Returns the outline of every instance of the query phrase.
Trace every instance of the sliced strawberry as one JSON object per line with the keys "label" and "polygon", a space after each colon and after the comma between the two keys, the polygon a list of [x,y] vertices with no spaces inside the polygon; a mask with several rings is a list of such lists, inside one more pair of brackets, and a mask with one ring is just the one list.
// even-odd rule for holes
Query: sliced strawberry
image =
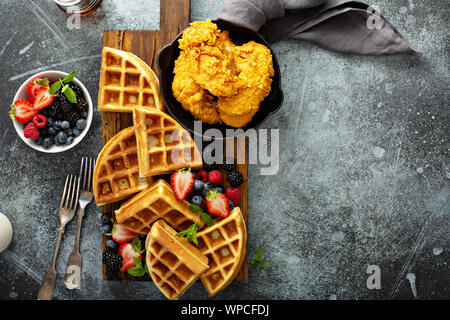
{"label": "sliced strawberry", "polygon": [[130,242],[136,238],[139,234],[129,229],[118,223],[115,223],[113,229],[112,233],[111,235],[113,240],[117,243],[123,243]]}
{"label": "sliced strawberry", "polygon": [[180,201],[184,200],[193,188],[194,184],[194,177],[192,173],[188,170],[183,169],[173,173],[171,177],[171,185],[176,198]]}
{"label": "sliced strawberry", "polygon": [[218,192],[214,189],[211,189],[206,195],[206,205],[209,213],[213,215],[218,216],[225,218],[229,216],[230,213],[229,208],[229,202],[227,196],[223,194]]}
{"label": "sliced strawberry", "polygon": [[135,257],[141,261],[142,261],[142,256],[141,254],[142,252],[140,248],[140,241],[138,247],[135,242],[131,243],[124,243],[119,246],[118,253],[123,257],[122,266],[119,272],[123,272],[131,268],[136,266],[134,259]]}
{"label": "sliced strawberry", "polygon": [[35,110],[30,102],[26,100],[18,100],[13,104],[11,104],[9,114],[12,119],[16,119],[18,121],[22,123],[26,123],[32,119],[38,112],[38,110]]}
{"label": "sliced strawberry", "polygon": [[53,95],[49,93],[49,89],[46,87],[42,87],[38,89],[37,89],[35,93],[35,96],[33,104],[33,108],[39,110],[44,108],[48,106],[53,103],[54,99]]}
{"label": "sliced strawberry", "polygon": [[49,87],[49,80],[45,78],[44,79],[38,77],[33,79],[28,83],[27,88],[27,90],[28,98],[31,103],[33,103],[35,98],[36,92],[36,91],[42,87]]}

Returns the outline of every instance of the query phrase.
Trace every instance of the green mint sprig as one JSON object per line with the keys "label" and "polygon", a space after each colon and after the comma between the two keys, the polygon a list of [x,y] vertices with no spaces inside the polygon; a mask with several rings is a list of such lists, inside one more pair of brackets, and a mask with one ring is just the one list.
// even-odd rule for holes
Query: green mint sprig
{"label": "green mint sprig", "polygon": [[[136,257],[132,257],[136,267],[132,267],[127,270],[128,273],[133,276],[140,277],[146,274],[147,273],[148,275],[148,270],[146,264],[142,264],[142,261]],[[142,246],[141,242],[138,236],[131,243],[131,245],[134,251],[140,254],[144,252],[146,250],[142,248]]]}
{"label": "green mint sprig", "polygon": [[72,89],[68,84],[69,83],[75,78],[77,72],[76,70],[71,73],[62,79],[63,80],[60,79],[53,84],[49,89],[49,93],[56,96],[57,95],[59,90],[66,96],[69,101],[73,103],[77,103],[77,98],[75,93]]}
{"label": "green mint sprig", "polygon": [[259,246],[257,249],[255,258],[254,258],[250,261],[250,265],[253,267],[262,267],[267,274],[267,270],[266,267],[269,265],[273,265],[274,263],[273,261],[269,261],[265,262],[262,261],[262,246]]}
{"label": "green mint sprig", "polygon": [[193,204],[189,204],[188,208],[193,212],[195,213],[199,213],[199,215],[194,223],[187,229],[176,234],[177,237],[182,237],[186,236],[187,240],[192,242],[196,244],[198,247],[198,241],[196,235],[197,235],[198,227],[200,226],[197,221],[200,217],[206,225],[211,226],[215,223],[214,222],[212,218],[206,213],[197,205]]}

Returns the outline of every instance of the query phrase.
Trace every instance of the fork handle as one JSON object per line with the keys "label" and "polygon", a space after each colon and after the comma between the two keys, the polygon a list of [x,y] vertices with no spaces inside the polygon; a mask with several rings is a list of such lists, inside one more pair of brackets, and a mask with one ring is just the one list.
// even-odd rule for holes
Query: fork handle
{"label": "fork handle", "polygon": [[56,270],[52,267],[48,267],[50,268],[47,268],[41,285],[39,291],[37,299],[40,300],[52,300],[55,285],[56,277]]}
{"label": "fork handle", "polygon": [[81,256],[79,250],[79,246],[80,236],[81,230],[82,220],[84,216],[85,208],[79,205],[78,214],[78,221],[76,234],[74,247],[69,257],[67,265],[64,279],[64,283],[67,289],[80,289],[81,275]]}

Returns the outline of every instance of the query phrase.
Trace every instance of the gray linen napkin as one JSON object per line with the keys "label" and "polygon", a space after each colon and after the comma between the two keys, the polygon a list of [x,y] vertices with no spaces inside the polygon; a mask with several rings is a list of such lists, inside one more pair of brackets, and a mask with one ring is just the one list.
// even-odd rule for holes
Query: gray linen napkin
{"label": "gray linen napkin", "polygon": [[358,54],[379,55],[409,52],[419,52],[379,13],[377,9],[361,2],[338,0],[224,0],[223,6],[217,18],[260,32],[271,43],[287,38],[301,39],[310,41],[326,49],[342,52]]}

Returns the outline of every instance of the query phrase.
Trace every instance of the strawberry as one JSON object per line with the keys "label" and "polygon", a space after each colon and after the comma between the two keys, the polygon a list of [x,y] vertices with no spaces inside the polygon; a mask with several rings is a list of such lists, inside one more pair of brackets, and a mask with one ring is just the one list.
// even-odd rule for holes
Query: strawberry
{"label": "strawberry", "polygon": [[27,88],[27,92],[29,101],[32,103],[34,102],[35,97],[37,90],[41,88],[42,87],[49,87],[49,83],[48,79],[43,79],[38,77],[33,79],[28,83]]}
{"label": "strawberry", "polygon": [[230,187],[226,189],[226,194],[228,198],[228,199],[232,200],[235,205],[238,206],[240,202],[241,198],[241,188],[239,187]]}
{"label": "strawberry", "polygon": [[200,170],[202,171],[198,171],[196,175],[196,179],[199,180],[200,180],[204,183],[208,182],[207,181],[207,177],[208,175],[206,171],[204,170]]}
{"label": "strawberry", "polygon": [[139,234],[131,230],[116,222],[113,227],[112,233],[109,235],[111,235],[113,240],[117,243],[124,243],[129,242],[135,239]]}
{"label": "strawberry", "polygon": [[53,95],[49,93],[49,89],[46,87],[42,87],[36,90],[33,104],[33,108],[37,110],[43,109],[53,103],[54,99]]}
{"label": "strawberry", "polygon": [[26,123],[34,117],[37,112],[37,110],[35,110],[30,102],[26,100],[19,100],[12,104],[11,103],[9,114],[12,119],[16,119],[18,121],[22,123]]}
{"label": "strawberry", "polygon": [[207,193],[206,198],[206,205],[209,213],[213,215],[218,216],[225,218],[230,214],[229,207],[229,202],[227,196],[218,192],[214,189],[212,189]]}
{"label": "strawberry", "polygon": [[222,185],[223,181],[222,175],[220,171],[218,170],[213,170],[208,173],[208,181],[212,184],[216,186],[218,186]]}
{"label": "strawberry", "polygon": [[182,169],[173,173],[171,177],[171,185],[176,198],[179,201],[183,201],[193,188],[194,184],[194,176],[190,170]]}
{"label": "strawberry", "polygon": [[24,129],[24,134],[25,138],[38,139],[40,135],[39,129],[34,126],[31,122],[27,124]]}
{"label": "strawberry", "polygon": [[120,245],[118,251],[119,255],[123,257],[122,266],[119,272],[123,272],[133,267],[136,267],[136,263],[134,262],[134,258],[136,258],[142,261],[142,255],[141,255],[144,250],[141,249],[141,244],[140,240],[137,238],[131,243],[124,243]]}

